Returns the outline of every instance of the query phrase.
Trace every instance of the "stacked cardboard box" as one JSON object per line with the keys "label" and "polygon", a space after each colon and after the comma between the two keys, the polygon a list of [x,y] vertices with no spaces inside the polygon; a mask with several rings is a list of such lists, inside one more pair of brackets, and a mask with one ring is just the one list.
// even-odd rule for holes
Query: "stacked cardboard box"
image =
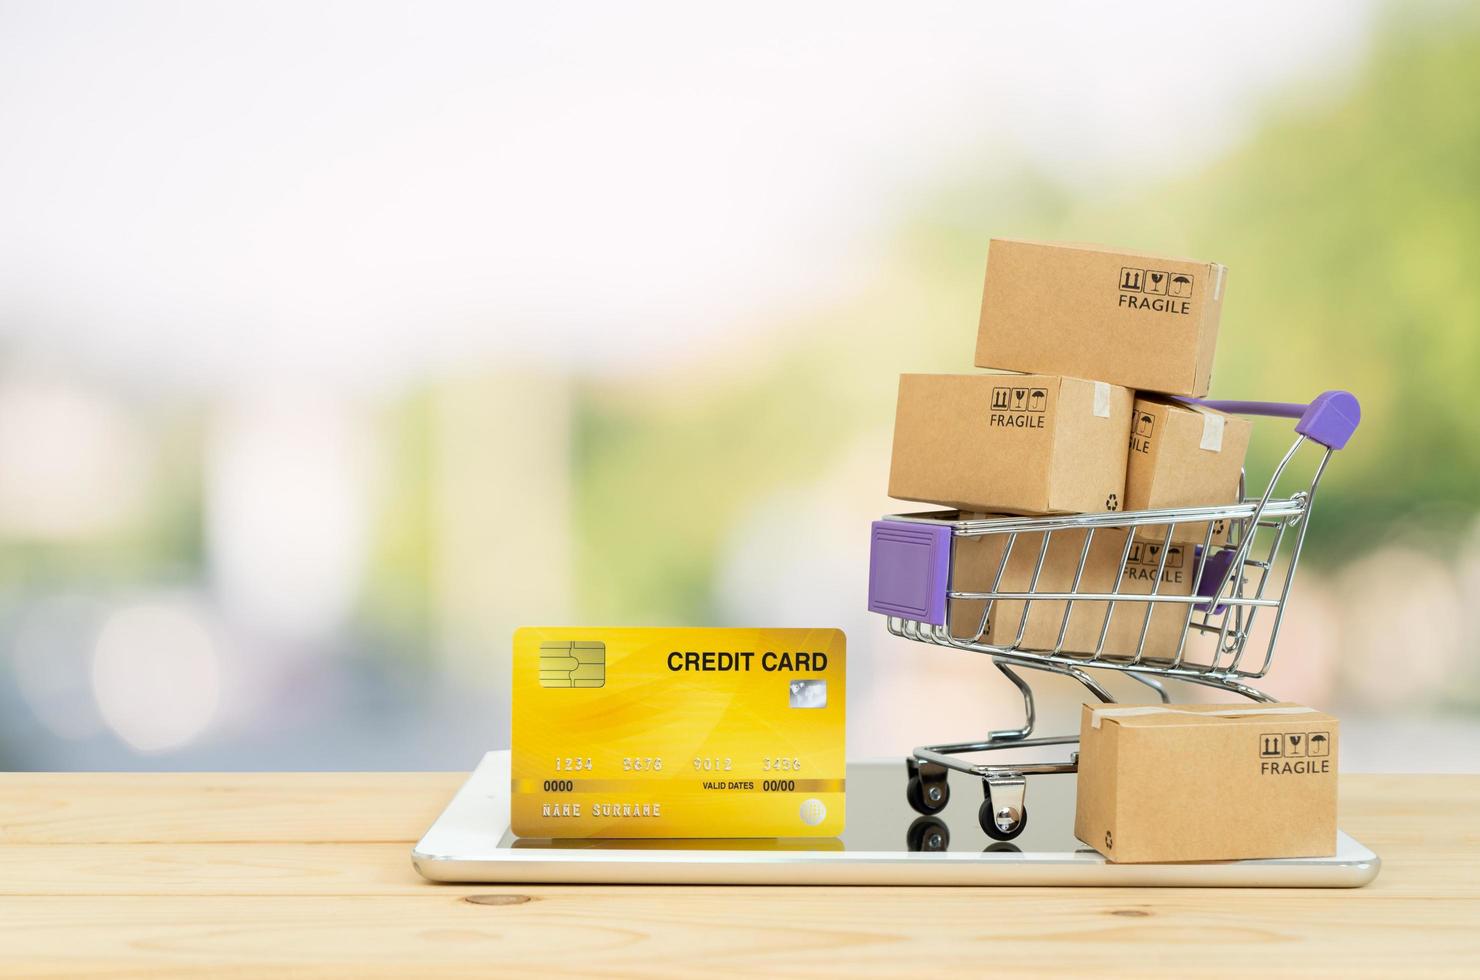
{"label": "stacked cardboard box", "polygon": [[[901,376],[889,489],[890,496],[992,515],[1045,515],[1217,505],[1235,502],[1250,429],[1246,421],[1175,399],[1207,394],[1226,278],[1223,265],[1080,245],[1059,245],[1002,239],[991,241],[974,364],[990,373]],[[1037,591],[1123,592],[1192,595],[1195,547],[1224,540],[1226,527],[1179,523],[1146,527],[1127,548],[1125,534],[1098,532],[1086,550],[1084,531],[1056,533],[1038,565],[1043,535],[1019,535],[1006,562],[1000,535],[959,543],[952,561],[955,591],[1027,592],[1037,568]],[[1176,656],[1188,610],[1183,603],[1158,603],[1148,619],[1146,603],[1075,602],[1066,625],[1066,603],[999,601],[988,618],[984,603],[953,602],[951,631],[999,645],[1117,655]],[[1083,553],[1084,571],[1074,583]]]}
{"label": "stacked cardboard box", "polygon": [[1335,853],[1337,836],[1337,768],[1339,720],[1302,705],[1279,703],[1256,705],[1085,705],[1082,710],[1074,834],[1113,862],[1172,862],[1327,856]]}
{"label": "stacked cardboard box", "polygon": [[1103,383],[1050,375],[908,375],[901,376],[889,492],[892,497],[935,503],[972,511],[1029,514],[1066,513],[1116,509],[1125,491],[1127,461],[1126,442],[1131,425],[1132,397],[1129,390]]}

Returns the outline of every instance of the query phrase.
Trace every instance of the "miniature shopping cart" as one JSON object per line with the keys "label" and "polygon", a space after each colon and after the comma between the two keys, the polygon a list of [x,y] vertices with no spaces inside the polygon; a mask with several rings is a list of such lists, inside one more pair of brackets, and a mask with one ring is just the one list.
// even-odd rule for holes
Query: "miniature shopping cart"
{"label": "miniature shopping cart", "polygon": [[[1025,776],[1077,771],[1077,752],[1065,762],[976,764],[960,756],[997,750],[1077,745],[1078,735],[1034,738],[1034,693],[1018,667],[1069,676],[1101,702],[1114,702],[1097,671],[1120,671],[1154,690],[1163,703],[1171,700],[1162,680],[1170,678],[1233,692],[1262,703],[1275,700],[1245,682],[1264,677],[1272,663],[1287,598],[1295,575],[1317,487],[1333,452],[1345,446],[1360,420],[1359,404],[1350,392],[1327,391],[1308,404],[1181,400],[1232,414],[1294,418],[1297,437],[1258,498],[1239,492],[1240,502],[1221,506],[1057,516],[965,519],[955,512],[888,517],[872,525],[868,608],[886,616],[889,632],[912,640],[987,655],[1022,695],[1026,720],[1018,727],[991,732],[981,741],[917,747],[908,760],[907,800],[920,814],[938,814],[949,802],[948,769],[983,779],[984,794],[978,817],[983,830],[998,842],[1013,839],[1026,827]],[[985,582],[951,582],[958,552],[990,546]],[[1284,497],[1279,490],[1287,470],[1306,444],[1315,466],[1308,485]],[[1050,553],[1062,555],[1067,545],[1070,557],[1060,581],[1043,573]],[[1105,544],[1120,548],[1119,564],[1090,570],[1090,555],[1104,553]],[[1186,589],[1166,587],[1173,561],[1185,561],[1190,575]],[[1153,567],[1134,581],[1128,573],[1137,559]]]}

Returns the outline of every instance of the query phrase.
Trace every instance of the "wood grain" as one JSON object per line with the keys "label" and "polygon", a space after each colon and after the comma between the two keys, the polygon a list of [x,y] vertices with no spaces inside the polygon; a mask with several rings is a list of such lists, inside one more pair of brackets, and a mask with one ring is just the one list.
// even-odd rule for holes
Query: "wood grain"
{"label": "wood grain", "polygon": [[467,775],[456,773],[101,773],[0,773],[0,844],[24,843],[272,842],[346,842],[401,841],[414,838],[433,821]]}
{"label": "wood grain", "polygon": [[1405,976],[1474,966],[1476,902],[1395,902],[1384,915],[1353,928],[1354,900],[1347,894],[1248,896],[1258,901],[1230,902],[1225,892],[1176,892],[1173,902],[1105,891],[865,890],[689,889],[529,890],[530,903],[478,905],[438,888],[423,898],[36,898],[0,900],[0,939],[7,970],[65,969],[92,975],[226,966],[306,969],[355,975],[378,971],[492,967],[549,974],[596,973],[692,976],[698,972],[877,975],[890,973],[959,972],[985,968],[1035,975],[1042,971],[1178,976],[1215,971],[1268,973],[1291,969],[1345,975]]}
{"label": "wood grain", "polygon": [[423,882],[409,866],[409,847],[450,796],[462,777],[448,774],[49,776],[0,774],[0,974],[142,976],[292,972],[307,975],[479,974],[529,971],[551,976],[838,975],[1011,972],[1029,975],[1175,976],[1296,973],[1319,976],[1476,975],[1480,950],[1480,777],[1344,777],[1343,826],[1383,855],[1384,870],[1374,885],[1354,891],[754,887],[438,886]]}

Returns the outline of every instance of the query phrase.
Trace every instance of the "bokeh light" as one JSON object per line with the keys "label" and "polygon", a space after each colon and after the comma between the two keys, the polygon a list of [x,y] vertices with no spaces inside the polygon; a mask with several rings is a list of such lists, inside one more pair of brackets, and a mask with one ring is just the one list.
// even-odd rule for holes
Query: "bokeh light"
{"label": "bokeh light", "polygon": [[371,437],[365,420],[343,401],[277,388],[238,399],[221,412],[211,430],[206,463],[207,535],[213,581],[226,612],[254,629],[282,638],[323,637],[342,625],[361,585],[369,542],[369,524],[375,488]]}
{"label": "bokeh light", "polygon": [[91,672],[93,693],[103,721],[125,742],[140,752],[159,752],[185,746],[202,734],[215,716],[221,690],[220,654],[206,618],[195,604],[183,599],[156,599],[125,605],[109,615],[98,634]]}

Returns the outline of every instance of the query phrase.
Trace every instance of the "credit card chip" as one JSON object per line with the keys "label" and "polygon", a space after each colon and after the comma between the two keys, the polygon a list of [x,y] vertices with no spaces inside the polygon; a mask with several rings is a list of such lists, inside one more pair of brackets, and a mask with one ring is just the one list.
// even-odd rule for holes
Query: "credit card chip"
{"label": "credit card chip", "polygon": [[545,641],[540,644],[539,657],[539,677],[541,686],[548,688],[599,688],[604,686],[606,650],[604,641]]}

